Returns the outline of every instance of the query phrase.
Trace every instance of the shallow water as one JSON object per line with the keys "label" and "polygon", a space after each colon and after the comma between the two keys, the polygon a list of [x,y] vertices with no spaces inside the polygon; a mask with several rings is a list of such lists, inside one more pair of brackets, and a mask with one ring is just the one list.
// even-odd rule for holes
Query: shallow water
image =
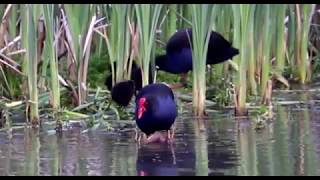
{"label": "shallow water", "polygon": [[[172,145],[164,144],[152,144],[139,146],[134,142],[134,131],[111,133],[103,130],[83,132],[80,128],[74,128],[61,134],[54,134],[44,128],[40,132],[32,129],[16,129],[10,134],[4,131],[0,131],[0,175],[138,175],[142,176],[159,175],[320,175],[319,157],[320,153],[320,106],[312,103],[306,106],[299,105],[281,106],[275,106],[275,119],[263,129],[258,131],[254,129],[253,121],[248,119],[235,120],[232,114],[213,114],[210,119],[205,122],[206,131],[199,132],[197,123],[185,115],[180,116],[177,121],[175,141]],[[311,96],[302,95],[302,100],[307,101]],[[289,96],[297,98],[296,94]]]}

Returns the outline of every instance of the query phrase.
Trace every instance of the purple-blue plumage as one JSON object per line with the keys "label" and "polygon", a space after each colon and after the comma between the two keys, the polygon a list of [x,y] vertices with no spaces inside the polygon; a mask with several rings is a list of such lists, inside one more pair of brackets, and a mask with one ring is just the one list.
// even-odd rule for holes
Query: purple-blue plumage
{"label": "purple-blue plumage", "polygon": [[[166,55],[161,55],[156,58],[156,64],[159,68],[161,70],[171,73],[176,74],[187,73],[188,71],[192,71],[192,51],[189,40],[188,35],[190,35],[190,39],[192,43],[192,29],[188,28],[190,29],[185,29],[177,31],[169,40],[166,47]],[[208,47],[207,60],[206,64],[217,64],[228,60],[239,54],[238,49],[234,48],[231,43],[226,40],[223,36],[216,32],[212,31],[210,37]]]}
{"label": "purple-blue plumage", "polygon": [[135,113],[136,123],[140,130],[146,134],[149,135],[157,131],[165,130],[169,130],[173,124],[177,116],[177,109],[172,90],[167,86],[161,83],[157,83],[155,84],[151,84],[143,87],[136,97],[136,102],[135,100],[136,106]]}

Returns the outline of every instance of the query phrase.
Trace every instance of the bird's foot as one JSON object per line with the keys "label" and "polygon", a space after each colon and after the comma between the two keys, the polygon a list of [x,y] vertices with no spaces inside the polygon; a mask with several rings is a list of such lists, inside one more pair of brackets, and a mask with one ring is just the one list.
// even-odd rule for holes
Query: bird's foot
{"label": "bird's foot", "polygon": [[170,130],[168,130],[167,133],[167,139],[168,143],[170,143],[171,145],[172,139],[172,138]]}
{"label": "bird's foot", "polygon": [[208,114],[207,111],[204,110],[202,117],[203,118],[208,118]]}
{"label": "bird's foot", "polygon": [[146,135],[145,134],[141,132],[136,128],[135,131],[135,141],[139,143],[139,145],[142,139],[146,139]]}
{"label": "bird's foot", "polygon": [[140,138],[141,140],[141,135],[138,129],[136,127],[135,130],[135,141],[138,142],[139,142]]}
{"label": "bird's foot", "polygon": [[161,132],[154,132],[156,133],[152,134],[148,137],[147,136],[146,140],[143,142],[147,144],[157,142],[161,142],[159,143],[165,142],[165,136],[164,138]]}
{"label": "bird's foot", "polygon": [[138,141],[138,132],[136,128],[135,130],[135,139],[134,137],[135,141]]}

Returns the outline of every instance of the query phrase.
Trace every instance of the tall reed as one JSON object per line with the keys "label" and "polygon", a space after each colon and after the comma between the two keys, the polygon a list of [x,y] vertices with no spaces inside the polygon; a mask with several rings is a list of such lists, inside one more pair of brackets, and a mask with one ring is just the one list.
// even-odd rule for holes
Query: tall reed
{"label": "tall reed", "polygon": [[[90,4],[76,4],[78,5],[64,4],[65,11],[65,15],[67,19],[64,16],[64,21],[67,37],[69,56],[70,62],[72,62],[68,68],[71,70],[70,75],[71,80],[75,81],[77,78],[78,89],[78,93],[77,95],[78,99],[77,104],[80,105],[86,100],[87,92],[87,73],[91,47],[92,43],[92,39],[94,28],[96,21],[96,17],[94,14],[94,5]],[[77,75],[75,74],[77,70]]]}
{"label": "tall reed", "polygon": [[191,4],[192,12],[192,42],[190,37],[189,39],[192,44],[192,48],[193,70],[193,107],[195,116],[199,117],[203,117],[205,114],[206,85],[206,78],[205,74],[206,70],[206,61],[209,41],[213,24],[213,5],[197,5]]}
{"label": "tall reed", "polygon": [[58,76],[57,52],[57,38],[58,38],[55,33],[54,9],[54,5],[44,4],[46,5],[42,5],[44,16],[46,32],[46,38],[44,50],[44,56],[50,63],[50,79],[52,95],[52,107],[57,111],[60,107],[60,92]]}
{"label": "tall reed", "polygon": [[[106,40],[108,52],[110,60],[113,80],[113,84],[120,81],[130,78],[128,72],[129,72],[128,68],[131,67],[131,60],[129,64],[128,60],[130,56],[130,38],[129,23],[130,17],[131,5],[119,4],[113,4],[112,7],[110,17],[107,19],[110,19],[110,28],[108,32]],[[116,61],[116,70],[113,65]]]}
{"label": "tall reed", "polygon": [[40,5],[34,5],[26,4],[21,8],[22,12],[21,20],[22,24],[21,26],[22,40],[22,46],[26,49],[26,53],[24,57],[23,66],[23,72],[27,75],[28,87],[29,96],[30,110],[30,120],[33,125],[38,125],[39,123],[38,95],[37,78],[38,78],[37,67],[39,59],[40,59],[39,54],[39,50],[37,47],[37,28],[38,22],[40,15]]}
{"label": "tall reed", "polygon": [[158,4],[154,5],[148,4],[135,4],[134,7],[137,20],[138,30],[139,36],[138,61],[142,70],[143,84],[143,86],[149,84],[149,68],[151,60],[154,61],[155,34],[160,15],[161,10],[163,5]]}

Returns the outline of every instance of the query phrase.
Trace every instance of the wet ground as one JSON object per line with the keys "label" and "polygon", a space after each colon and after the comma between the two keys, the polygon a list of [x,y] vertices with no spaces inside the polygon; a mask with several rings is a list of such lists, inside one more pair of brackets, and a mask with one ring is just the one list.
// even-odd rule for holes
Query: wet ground
{"label": "wet ground", "polygon": [[[301,103],[287,103],[283,101],[282,105],[274,106],[275,114],[273,121],[269,122],[263,130],[255,130],[254,119],[235,119],[232,113],[212,114],[205,123],[206,131],[202,132],[198,131],[198,124],[186,114],[182,114],[177,120],[175,140],[174,144],[160,144],[138,145],[134,140],[134,131],[125,131],[113,133],[104,130],[88,131],[83,131],[79,128],[74,128],[60,134],[55,134],[45,128],[39,131],[31,129],[15,129],[10,133],[6,131],[0,131],[0,175],[137,175],[141,176],[160,175],[320,175],[320,140],[320,105],[313,99],[319,99],[316,92],[311,95],[304,92],[291,93],[286,92],[285,100],[296,101],[301,101]],[[274,94],[280,98],[285,96],[279,92]]]}

